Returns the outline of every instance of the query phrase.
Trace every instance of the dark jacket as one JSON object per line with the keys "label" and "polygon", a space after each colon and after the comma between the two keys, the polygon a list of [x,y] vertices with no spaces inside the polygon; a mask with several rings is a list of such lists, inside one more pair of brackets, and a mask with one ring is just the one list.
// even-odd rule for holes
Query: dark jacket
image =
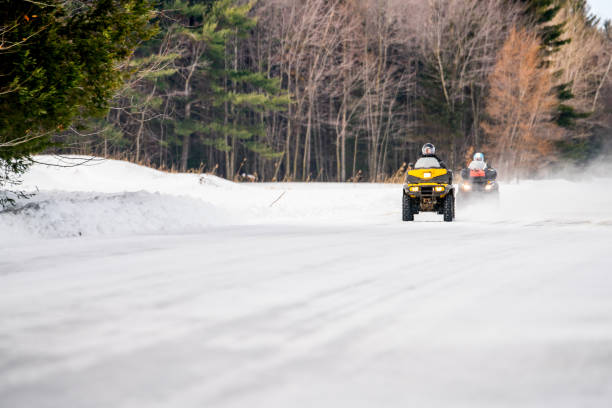
{"label": "dark jacket", "polygon": [[445,169],[448,169],[444,161],[441,160],[438,156],[434,154],[424,155],[423,154],[419,157],[432,157],[436,159],[437,159],[440,164],[441,167]]}

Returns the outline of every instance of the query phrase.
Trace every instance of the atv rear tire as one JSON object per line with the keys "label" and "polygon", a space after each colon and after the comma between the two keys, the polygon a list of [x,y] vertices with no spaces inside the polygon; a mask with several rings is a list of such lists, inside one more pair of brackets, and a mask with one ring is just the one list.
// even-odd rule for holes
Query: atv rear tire
{"label": "atv rear tire", "polygon": [[412,202],[411,198],[406,194],[404,192],[403,196],[402,205],[402,220],[405,221],[414,221],[414,214]]}
{"label": "atv rear tire", "polygon": [[448,194],[450,195],[447,195],[444,201],[444,221],[447,222],[452,222],[455,217],[455,202],[454,195],[452,194]]}

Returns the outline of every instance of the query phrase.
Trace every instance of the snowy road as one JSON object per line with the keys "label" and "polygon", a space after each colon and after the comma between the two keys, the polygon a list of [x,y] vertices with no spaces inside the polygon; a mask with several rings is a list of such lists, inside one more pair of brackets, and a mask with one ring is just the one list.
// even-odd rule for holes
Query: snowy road
{"label": "snowy road", "polygon": [[[457,223],[442,223],[437,216],[421,216],[416,223],[399,223],[398,186],[261,185],[213,193],[207,190],[207,201],[219,206],[226,195],[232,215],[242,207],[249,221],[230,225],[210,225],[201,231],[129,234],[117,227],[114,234],[98,233],[103,222],[91,218],[75,225],[85,236],[49,238],[49,228],[39,238],[3,244],[0,250],[0,407],[409,407],[608,407],[612,405],[612,219],[610,181],[596,180],[587,186],[558,181],[506,186],[501,209],[469,208],[459,214]],[[25,218],[20,214],[1,217],[7,231]],[[597,202],[585,211],[585,203],[594,201],[585,191],[596,191]],[[562,201],[568,190],[581,193],[571,201]],[[289,192],[271,208],[280,191]],[[537,204],[544,195],[552,201]]]}

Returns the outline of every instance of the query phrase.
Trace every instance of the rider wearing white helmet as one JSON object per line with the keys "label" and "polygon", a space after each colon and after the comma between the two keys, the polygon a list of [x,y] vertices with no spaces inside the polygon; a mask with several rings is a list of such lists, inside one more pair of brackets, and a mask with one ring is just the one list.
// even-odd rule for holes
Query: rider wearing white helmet
{"label": "rider wearing white helmet", "polygon": [[472,170],[484,170],[488,167],[484,159],[484,154],[479,152],[476,152],[473,157],[473,161],[469,164],[468,168]]}
{"label": "rider wearing white helmet", "polygon": [[427,143],[423,145],[422,149],[422,153],[421,157],[432,157],[436,159],[437,159],[440,164],[440,167],[445,168],[446,168],[446,164],[439,158],[436,156],[435,151],[435,146],[431,143]]}

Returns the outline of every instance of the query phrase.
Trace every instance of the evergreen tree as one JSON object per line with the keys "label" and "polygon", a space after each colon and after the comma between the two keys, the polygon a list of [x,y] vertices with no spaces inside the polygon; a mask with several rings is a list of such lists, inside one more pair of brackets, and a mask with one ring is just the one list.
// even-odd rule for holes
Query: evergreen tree
{"label": "evergreen tree", "polygon": [[[553,22],[563,6],[573,2],[577,5],[582,6],[583,12],[586,4],[583,0],[539,0],[518,0],[526,5],[526,14],[530,17],[537,28],[538,33],[542,43],[543,61],[543,66],[549,66],[551,57],[564,45],[567,44],[572,40],[569,38],[563,38],[565,22],[554,24]],[[587,113],[579,112],[574,108],[566,103],[575,97],[571,91],[571,83],[563,83],[556,86],[556,93],[559,100],[559,104],[556,110],[556,114],[553,120],[559,126],[565,128],[571,128],[575,126],[578,119],[588,117]],[[554,74],[560,76],[560,71]]]}
{"label": "evergreen tree", "polygon": [[[150,17],[148,0],[100,0],[85,2],[72,2],[57,0],[48,0],[43,2],[0,0],[0,29],[2,35],[0,43],[0,160],[9,163],[22,163],[29,155],[40,151],[50,144],[52,134],[69,126],[76,117],[100,116],[106,111],[109,101],[124,79],[117,67],[118,63],[130,55],[137,44],[152,32],[148,22]],[[16,164],[15,169],[24,168]]]}
{"label": "evergreen tree", "polygon": [[[290,99],[281,89],[280,82],[250,65],[241,41],[250,35],[257,23],[256,19],[250,16],[253,3],[241,4],[234,0],[173,0],[158,4],[159,34],[138,48],[130,64],[136,78],[115,102],[117,114],[108,117],[106,122],[97,124],[99,138],[95,142],[104,143],[104,156],[110,151],[134,152],[126,157],[137,160],[153,161],[150,156],[140,156],[151,143],[158,143],[158,162],[160,166],[175,167],[183,171],[200,166],[204,163],[225,162],[223,173],[230,178],[234,175],[241,153],[251,153],[258,158],[273,159],[280,155],[266,140],[266,121],[271,113],[284,109]],[[112,143],[111,149],[107,149],[107,143]],[[113,127],[107,132],[110,123]]]}
{"label": "evergreen tree", "polygon": [[264,158],[275,158],[279,155],[265,141],[265,131],[263,114],[284,109],[289,99],[281,90],[279,81],[268,77],[263,73],[244,68],[242,57],[239,53],[239,41],[247,36],[257,23],[256,19],[249,16],[253,3],[237,5],[235,0],[199,1],[188,1],[178,0],[164,6],[173,13],[173,20],[177,22],[168,28],[171,33],[172,40],[180,44],[181,54],[175,61],[176,73],[159,79],[161,88],[166,90],[163,94],[175,108],[178,113],[164,120],[171,130],[170,143],[180,147],[179,167],[183,172],[202,163],[202,146],[216,150],[224,155],[226,164],[225,175],[230,178],[234,175],[238,149],[242,148],[255,152]]}

